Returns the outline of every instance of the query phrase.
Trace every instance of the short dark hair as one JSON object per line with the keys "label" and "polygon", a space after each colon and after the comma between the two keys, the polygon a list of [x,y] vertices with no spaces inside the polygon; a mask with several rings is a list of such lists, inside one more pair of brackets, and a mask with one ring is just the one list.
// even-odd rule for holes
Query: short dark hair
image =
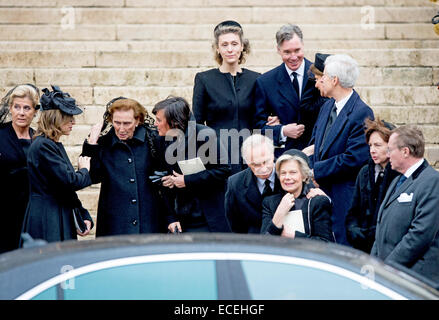
{"label": "short dark hair", "polygon": [[399,149],[406,147],[409,149],[411,155],[416,158],[423,158],[425,150],[425,143],[423,134],[421,130],[414,126],[410,126],[404,125],[406,126],[401,126],[392,131],[392,133],[397,135],[396,139],[396,143]]}
{"label": "short dark hair", "polygon": [[189,104],[185,98],[181,97],[169,96],[163,100],[156,103],[152,111],[155,116],[159,110],[164,110],[164,116],[167,122],[171,129],[179,129],[185,131],[188,125],[190,119],[191,113],[190,109]]}
{"label": "short dark hair", "polygon": [[377,132],[383,140],[387,143],[388,143],[390,136],[392,132],[391,130],[395,129],[394,125],[387,122],[383,121],[378,118],[376,120],[372,120],[368,118],[365,121],[365,127],[366,125],[365,132],[366,142],[369,143],[370,138],[372,134],[372,133]]}

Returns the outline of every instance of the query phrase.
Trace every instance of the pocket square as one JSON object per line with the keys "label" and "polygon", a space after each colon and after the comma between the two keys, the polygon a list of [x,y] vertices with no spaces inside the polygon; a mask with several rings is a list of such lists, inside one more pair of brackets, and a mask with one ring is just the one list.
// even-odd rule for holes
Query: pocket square
{"label": "pocket square", "polygon": [[407,194],[408,193],[403,193],[397,198],[398,202],[402,203],[407,202],[411,202],[413,197],[413,193]]}

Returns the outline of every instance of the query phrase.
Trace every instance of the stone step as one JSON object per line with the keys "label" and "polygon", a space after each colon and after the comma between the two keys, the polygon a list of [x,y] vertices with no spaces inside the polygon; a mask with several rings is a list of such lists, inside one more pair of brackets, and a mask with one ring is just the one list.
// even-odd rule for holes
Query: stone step
{"label": "stone step", "polygon": [[345,24],[371,23],[368,17],[373,15],[373,22],[378,23],[396,22],[405,23],[425,22],[436,14],[434,7],[371,7],[365,11],[364,7],[330,7],[326,6],[320,7],[289,7],[272,8],[262,7],[235,7],[231,13],[231,7],[163,8],[72,8],[66,11],[65,7],[57,8],[5,8],[0,11],[0,18],[1,24],[38,24],[59,23],[65,27],[70,23],[77,25],[84,24],[97,25],[114,24],[169,24],[207,24],[213,21],[223,21],[232,17],[238,21],[244,26],[250,23],[285,23],[285,21],[293,21],[297,24],[311,24],[317,21],[321,24],[338,24],[341,20]]}
{"label": "stone step", "polygon": [[[400,121],[402,117],[398,117],[392,118],[393,112],[390,112],[390,116],[386,117],[384,113],[377,112],[377,115],[386,120],[397,125],[408,124],[419,125],[424,133],[426,143],[436,144],[439,143],[439,124],[420,124],[418,120],[414,120],[417,114],[425,112],[425,107],[424,109],[420,108],[419,110],[411,110],[408,112],[404,110],[406,112],[412,114],[412,117],[407,117],[407,121]],[[71,147],[80,147],[88,135],[90,131],[91,125],[76,124],[73,129],[69,136],[64,136],[62,140],[63,143]],[[432,120],[427,122],[432,123]],[[437,114],[439,110],[436,109]],[[425,115],[421,116],[425,118]]]}
{"label": "stone step", "polygon": [[[33,67],[37,68],[50,67],[62,68],[89,67],[136,67],[151,68],[208,67],[214,67],[212,56],[204,51],[189,51],[185,52],[163,51],[141,52],[96,52],[71,52],[55,51],[33,52],[6,51],[0,53],[0,68],[20,67],[25,68]],[[428,66],[439,67],[439,62],[437,58],[438,50],[434,49],[373,49],[366,51],[361,49],[341,50],[327,50],[327,53],[347,53],[357,60],[361,66],[397,66],[404,67]],[[279,55],[273,50],[256,50],[248,57],[247,64],[254,67],[275,66],[279,64]],[[306,50],[306,56],[314,57],[316,50]]]}
{"label": "stone step", "polygon": [[409,0],[275,0],[271,1],[261,0],[224,0],[220,1],[216,0],[176,0],[168,1],[146,0],[76,0],[73,4],[71,0],[1,0],[0,7],[61,7],[74,5],[74,7],[142,7],[163,8],[210,7],[239,7],[246,6],[250,7],[254,6],[275,7],[281,6],[286,7],[305,6],[309,7],[316,6],[335,6],[339,7],[352,6],[372,6],[376,7],[389,6],[408,6],[431,7],[435,5],[429,1]]}
{"label": "stone step", "polygon": [[[173,24],[130,24],[91,25],[81,24],[76,25],[72,28],[64,28],[58,24],[46,25],[28,24],[24,25],[3,25],[0,29],[0,40],[10,41],[15,40],[28,40],[32,41],[39,40],[81,40],[159,40],[163,41],[170,40],[207,40],[211,41],[214,24],[191,25]],[[404,39],[426,39],[433,40],[438,38],[433,29],[433,25],[429,21],[429,16],[425,23],[401,24],[378,23],[374,24],[372,29],[366,28],[359,23],[351,24],[302,24],[301,27],[303,31],[305,40],[365,40]],[[248,38],[257,40],[268,39],[273,41],[275,33],[283,23],[278,24],[254,24],[242,25]]]}
{"label": "stone step", "polygon": [[[6,69],[0,69],[0,86],[12,86],[18,83],[31,82],[35,83],[38,87],[44,87],[54,83],[60,86],[147,86],[153,87],[160,86],[182,86],[193,85],[195,74],[206,69],[202,68],[90,68],[51,69],[4,68]],[[360,67],[360,76],[357,82],[357,86],[429,86],[433,85],[437,82],[439,75],[439,68],[425,67]],[[258,67],[250,69],[262,73],[267,71],[272,67]]]}
{"label": "stone step", "polygon": [[[90,106],[95,105],[100,106],[104,106],[112,99],[119,96],[129,97],[137,100],[146,107],[150,107],[159,101],[171,95],[182,96],[191,103],[192,99],[193,85],[176,87],[175,86],[161,87],[150,87],[118,86],[73,87],[65,86],[60,88],[64,91],[68,92],[76,99],[78,104],[85,106]],[[409,87],[403,86],[381,86],[377,87],[367,86],[358,86],[356,88],[363,100],[372,106],[430,106],[439,105],[439,97],[436,86],[413,86]],[[0,90],[0,95],[4,95],[11,87],[2,87]]]}
{"label": "stone step", "polygon": [[[212,53],[212,41],[208,40],[184,40],[162,41],[158,40],[106,41],[75,41],[0,41],[0,51],[70,51],[80,49],[81,52],[88,51],[117,51],[121,52],[126,51],[164,51],[171,50],[175,51],[186,50],[190,48]],[[346,49],[416,49],[439,48],[439,41],[435,40],[355,40],[348,40],[341,42],[337,40],[305,40],[305,46],[307,50],[318,50],[322,52],[326,50],[333,50],[341,48]],[[261,40],[256,40],[250,39],[251,50],[275,50],[275,41],[273,35],[273,39]]]}
{"label": "stone step", "polygon": [[[171,51],[131,52],[99,52],[43,51],[39,52],[3,51],[0,55],[0,68],[58,68],[101,67],[156,68],[207,67],[215,67],[211,54],[204,51],[195,51],[177,52]],[[400,67],[422,67],[426,66],[439,67],[438,49],[372,49],[368,50],[358,49],[341,49],[337,50],[326,50],[327,53],[347,53],[357,60],[360,66],[379,67],[395,66]],[[254,67],[273,67],[278,65],[280,61],[279,56],[274,50],[256,50],[247,58],[247,65]],[[305,54],[309,57],[313,57],[317,50],[306,49]]]}

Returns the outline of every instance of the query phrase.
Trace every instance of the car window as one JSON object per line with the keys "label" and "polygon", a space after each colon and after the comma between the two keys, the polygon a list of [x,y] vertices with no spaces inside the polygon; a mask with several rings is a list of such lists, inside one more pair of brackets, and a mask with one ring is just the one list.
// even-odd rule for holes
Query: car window
{"label": "car window", "polygon": [[273,299],[279,300],[286,299],[315,299],[319,300],[336,299],[346,299],[350,300],[361,299],[390,299],[387,295],[365,286],[356,281],[338,274],[321,269],[298,265],[258,261],[242,261],[242,266],[247,282],[252,299],[264,300]]}
{"label": "car window", "polygon": [[86,300],[114,299],[121,300],[125,299],[176,300],[182,299],[189,300],[217,300],[217,286],[215,261],[211,260],[203,261],[177,261],[146,263],[122,266],[99,270],[81,275],[45,290],[33,298],[47,300],[59,298],[69,300],[81,299]]}

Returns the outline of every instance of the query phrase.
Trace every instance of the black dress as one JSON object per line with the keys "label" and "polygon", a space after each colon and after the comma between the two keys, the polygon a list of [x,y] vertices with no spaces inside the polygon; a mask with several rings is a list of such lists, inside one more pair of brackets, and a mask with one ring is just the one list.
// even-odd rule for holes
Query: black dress
{"label": "black dress", "polygon": [[[202,72],[196,74],[194,84],[192,109],[197,123],[206,125],[214,129],[219,138],[221,129],[236,129],[237,133],[244,129],[248,129],[246,136],[244,130],[236,148],[231,145],[232,140],[223,134],[224,142],[227,142],[228,157],[229,161],[232,165],[232,174],[240,171],[245,168],[240,155],[240,147],[244,139],[251,134],[253,120],[255,115],[254,100],[254,89],[256,80],[260,74],[256,72],[243,68],[241,73],[239,73],[234,77],[229,73],[223,73],[218,69],[213,69]],[[232,152],[232,147],[236,153]]]}
{"label": "black dress", "polygon": [[[18,139],[11,122],[9,122],[0,126],[0,209],[0,213],[2,225],[5,226],[0,234],[0,253],[16,249],[18,248],[20,236],[29,195],[29,183],[27,171],[26,154],[26,150],[31,141],[23,139]],[[31,138],[34,132],[30,127],[29,132]]]}
{"label": "black dress", "polygon": [[[44,136],[39,136],[34,139],[29,150],[27,162],[29,175],[30,191],[29,201],[26,212],[24,223],[24,232],[28,232],[34,239],[42,239],[49,242],[62,241],[72,239],[76,239],[77,235],[73,217],[73,208],[83,208],[77,196],[76,191],[91,185],[91,181],[89,171],[84,168],[75,171],[62,144],[54,141]],[[82,210],[83,214],[83,219],[93,221],[86,210]]]}

